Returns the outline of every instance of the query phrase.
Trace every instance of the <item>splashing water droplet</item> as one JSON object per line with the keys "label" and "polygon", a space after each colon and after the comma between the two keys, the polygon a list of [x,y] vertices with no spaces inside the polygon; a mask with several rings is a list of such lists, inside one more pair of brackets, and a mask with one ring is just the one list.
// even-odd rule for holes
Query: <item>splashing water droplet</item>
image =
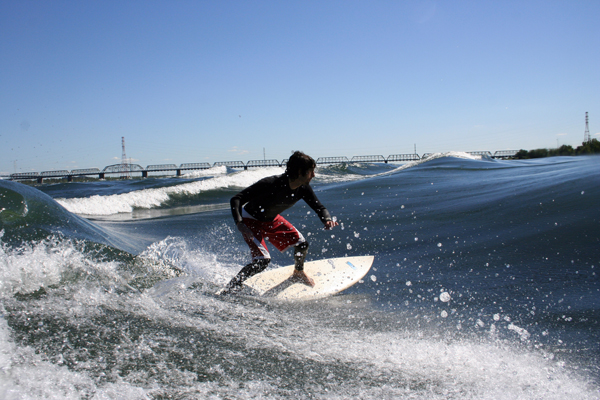
{"label": "splashing water droplet", "polygon": [[451,297],[449,293],[447,292],[442,292],[439,297],[440,301],[445,302],[449,302],[451,299]]}

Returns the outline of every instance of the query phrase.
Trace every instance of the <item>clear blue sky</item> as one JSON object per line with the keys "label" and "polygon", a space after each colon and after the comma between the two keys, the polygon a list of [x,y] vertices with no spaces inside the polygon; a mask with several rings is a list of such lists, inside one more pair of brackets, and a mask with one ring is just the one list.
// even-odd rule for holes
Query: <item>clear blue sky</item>
{"label": "clear blue sky", "polygon": [[396,154],[429,152],[524,149],[582,144],[585,129],[584,116],[589,111],[591,136],[600,137],[600,1],[507,1],[182,1],[50,1],[0,0],[0,174],[107,166],[121,161],[121,137],[125,136],[127,156],[143,166],[154,164],[263,159],[263,148],[267,158],[285,159],[298,148],[316,157]]}

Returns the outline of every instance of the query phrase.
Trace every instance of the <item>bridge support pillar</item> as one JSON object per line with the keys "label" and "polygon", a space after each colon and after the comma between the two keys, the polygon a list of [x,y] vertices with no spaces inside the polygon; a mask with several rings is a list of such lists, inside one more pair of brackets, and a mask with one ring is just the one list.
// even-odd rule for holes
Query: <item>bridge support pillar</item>
{"label": "bridge support pillar", "polygon": [[105,174],[104,173],[100,173],[98,178],[101,179],[105,179]]}
{"label": "bridge support pillar", "polygon": [[176,176],[179,177],[181,176],[181,169],[177,169],[176,172]]}
{"label": "bridge support pillar", "polygon": [[144,171],[146,170],[142,171],[142,178],[147,178],[148,176],[148,171]]}
{"label": "bridge support pillar", "polygon": [[72,175],[68,175],[67,178],[67,182],[71,182],[73,181],[73,177]]}

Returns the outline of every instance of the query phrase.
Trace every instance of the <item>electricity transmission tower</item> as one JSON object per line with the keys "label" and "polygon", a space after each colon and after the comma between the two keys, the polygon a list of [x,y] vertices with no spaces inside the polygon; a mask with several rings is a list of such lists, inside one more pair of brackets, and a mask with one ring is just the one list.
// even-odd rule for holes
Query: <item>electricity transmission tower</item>
{"label": "electricity transmission tower", "polygon": [[584,143],[588,143],[591,142],[591,138],[589,130],[588,113],[589,112],[586,112],[585,117],[585,128],[584,139]]}
{"label": "electricity transmission tower", "polygon": [[121,178],[126,179],[130,178],[129,177],[129,172],[130,166],[126,156],[125,145],[125,140],[123,136],[122,138],[122,151],[121,172]]}

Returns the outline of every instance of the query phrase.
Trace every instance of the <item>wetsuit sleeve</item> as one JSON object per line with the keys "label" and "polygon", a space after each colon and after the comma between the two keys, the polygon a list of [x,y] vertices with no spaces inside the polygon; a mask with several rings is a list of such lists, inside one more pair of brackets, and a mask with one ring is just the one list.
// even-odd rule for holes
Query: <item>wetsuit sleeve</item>
{"label": "wetsuit sleeve", "polygon": [[254,193],[254,189],[255,184],[243,190],[231,198],[230,202],[232,214],[234,221],[236,225],[243,220],[242,215],[242,208],[248,201],[252,196],[253,191]]}
{"label": "wetsuit sleeve", "polygon": [[234,222],[236,225],[243,220],[242,217],[241,212],[242,208],[241,197],[241,192],[231,198],[230,202],[232,214],[233,216]]}
{"label": "wetsuit sleeve", "polygon": [[328,210],[321,204],[310,185],[306,185],[304,194],[303,198],[308,205],[317,213],[320,219],[324,223],[333,219],[332,218]]}

